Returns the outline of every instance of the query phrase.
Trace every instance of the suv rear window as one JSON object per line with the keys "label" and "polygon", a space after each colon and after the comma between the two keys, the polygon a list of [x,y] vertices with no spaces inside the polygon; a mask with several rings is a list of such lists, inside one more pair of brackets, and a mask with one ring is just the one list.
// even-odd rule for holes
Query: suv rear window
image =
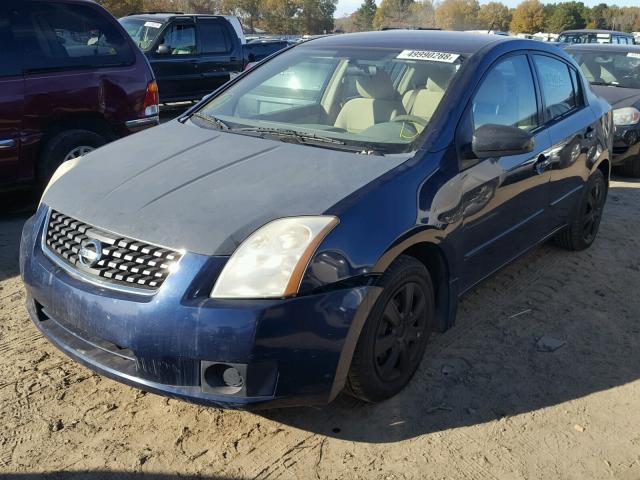
{"label": "suv rear window", "polygon": [[67,68],[91,68],[132,64],[135,60],[134,54],[125,36],[97,9],[87,5],[65,4],[54,4],[43,2],[27,2],[20,5],[18,19],[12,26],[14,35],[24,51],[27,70],[33,70]]}

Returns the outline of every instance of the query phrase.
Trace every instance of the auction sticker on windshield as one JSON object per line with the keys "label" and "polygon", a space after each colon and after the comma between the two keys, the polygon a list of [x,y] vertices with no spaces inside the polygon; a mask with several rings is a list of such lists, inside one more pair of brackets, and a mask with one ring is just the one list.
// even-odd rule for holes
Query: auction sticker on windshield
{"label": "auction sticker on windshield", "polygon": [[628,52],[627,55],[627,57],[636,58],[640,58],[640,53],[632,52]]}
{"label": "auction sticker on windshield", "polygon": [[146,27],[155,28],[159,28],[163,25],[160,23],[150,21],[146,21],[144,25]]}
{"label": "auction sticker on windshield", "polygon": [[453,63],[461,56],[458,54],[443,52],[429,51],[415,50],[404,50],[396,57],[397,59],[414,60],[431,61],[449,63]]}

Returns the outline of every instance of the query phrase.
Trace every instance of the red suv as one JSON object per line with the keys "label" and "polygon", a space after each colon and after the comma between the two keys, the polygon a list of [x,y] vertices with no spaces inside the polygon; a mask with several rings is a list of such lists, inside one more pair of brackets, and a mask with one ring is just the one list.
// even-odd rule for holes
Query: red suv
{"label": "red suv", "polygon": [[45,184],[55,170],[63,161],[80,156],[110,141],[158,123],[158,89],[149,63],[122,27],[104,8],[89,0],[3,0],[0,4],[0,149],[0,188]]}

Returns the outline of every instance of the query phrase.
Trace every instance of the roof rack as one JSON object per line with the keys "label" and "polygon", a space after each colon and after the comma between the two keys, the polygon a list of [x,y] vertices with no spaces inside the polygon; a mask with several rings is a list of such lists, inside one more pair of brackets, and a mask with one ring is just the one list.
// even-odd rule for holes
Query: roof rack
{"label": "roof rack", "polygon": [[424,27],[404,26],[382,26],[381,28],[380,26],[380,31],[399,30],[423,30],[427,31],[436,30],[438,31],[442,29],[441,28],[435,27]]}
{"label": "roof rack", "polygon": [[142,12],[133,12],[126,15],[128,16],[137,15],[162,14],[167,14],[182,15],[186,14],[184,12],[172,11],[144,11]]}

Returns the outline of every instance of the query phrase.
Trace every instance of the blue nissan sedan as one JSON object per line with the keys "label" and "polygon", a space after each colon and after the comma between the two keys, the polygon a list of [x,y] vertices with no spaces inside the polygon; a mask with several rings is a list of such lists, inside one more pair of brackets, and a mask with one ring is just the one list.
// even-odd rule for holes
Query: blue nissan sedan
{"label": "blue nissan sedan", "polygon": [[433,31],[389,31],[317,38],[281,52],[233,80],[179,119],[122,140],[61,165],[48,186],[38,210],[24,227],[19,264],[28,294],[27,307],[36,327],[67,355],[99,373],[143,390],[232,409],[327,403],[344,390],[365,401],[378,402],[397,394],[411,379],[422,359],[431,333],[453,327],[459,297],[494,272],[548,238],[569,250],[586,249],[596,238],[608,190],[613,126],[610,106],[591,91],[573,58],[551,44],[499,36]]}

